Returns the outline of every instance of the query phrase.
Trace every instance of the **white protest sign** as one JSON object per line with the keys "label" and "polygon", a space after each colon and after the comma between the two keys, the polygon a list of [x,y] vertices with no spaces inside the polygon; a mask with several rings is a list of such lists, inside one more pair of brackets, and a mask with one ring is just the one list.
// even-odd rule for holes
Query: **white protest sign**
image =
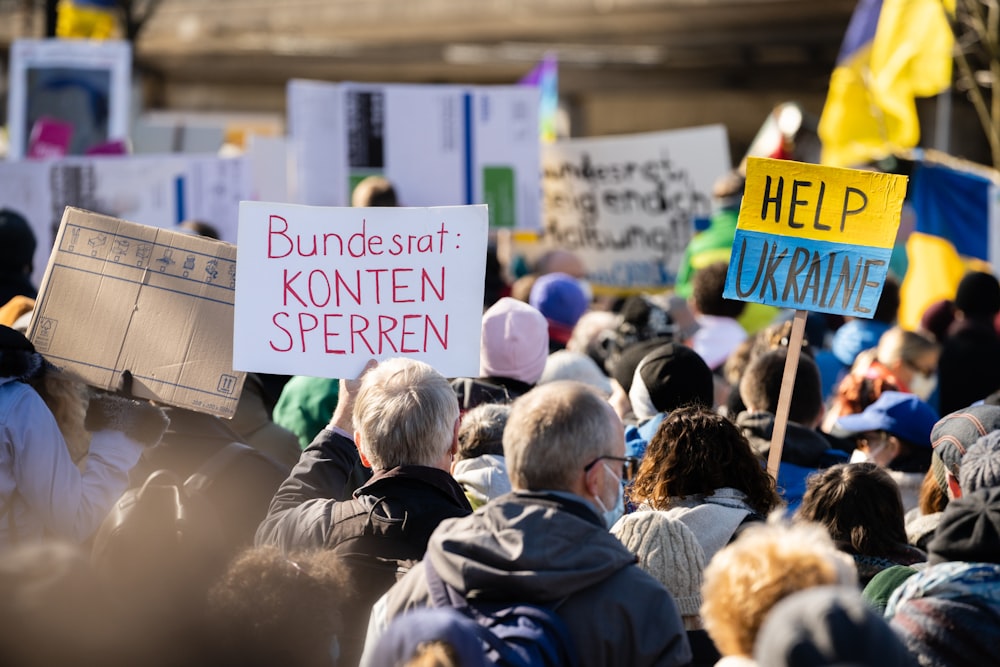
{"label": "white protest sign", "polygon": [[80,154],[110,140],[127,138],[131,105],[131,79],[132,47],[128,41],[61,39],[22,39],[14,42],[10,50],[10,81],[8,101],[9,160],[21,159],[26,153],[32,126],[39,118],[50,117],[70,123],[74,127],[70,149],[70,154]]}
{"label": "white protest sign", "polygon": [[408,207],[488,203],[493,228],[536,229],[540,228],[538,90],[528,86],[483,86],[334,83],[294,80],[289,83],[287,104],[291,159],[294,166],[292,182],[295,201],[309,205],[348,206],[354,185],[368,175],[382,175],[394,184],[400,202]]}
{"label": "white protest sign", "polygon": [[334,208],[259,202],[240,202],[233,363],[236,370],[337,378],[356,378],[368,360],[404,356],[424,361],[447,377],[478,376],[488,222],[486,205],[424,208]]}
{"label": "white protest sign", "polygon": [[693,220],[711,216],[711,191],[715,180],[731,169],[725,127],[717,125],[681,130],[623,136],[566,140],[543,146],[544,233],[546,245],[575,251],[585,262],[591,284],[606,291],[634,291],[673,285],[683,252],[694,233]]}
{"label": "white protest sign", "polygon": [[11,208],[25,217],[34,230],[38,245],[32,279],[37,286],[42,277],[65,207],[69,206],[164,229],[172,229],[184,219],[197,219],[212,225],[220,232],[221,240],[236,243],[239,201],[248,198],[249,185],[243,158],[220,158],[213,155],[144,155],[140,156],[74,156],[52,161],[0,162],[0,207]]}

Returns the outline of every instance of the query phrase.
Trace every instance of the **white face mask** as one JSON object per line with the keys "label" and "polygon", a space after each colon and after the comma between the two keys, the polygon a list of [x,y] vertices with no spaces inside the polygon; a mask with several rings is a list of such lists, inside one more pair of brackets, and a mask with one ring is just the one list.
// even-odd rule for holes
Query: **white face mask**
{"label": "white face mask", "polygon": [[861,463],[870,462],[871,460],[867,452],[865,452],[859,449],[855,449],[850,457],[850,463]]}
{"label": "white face mask", "polygon": [[936,374],[928,374],[917,372],[913,376],[909,383],[910,390],[923,401],[927,401],[937,386],[938,379]]}
{"label": "white face mask", "polygon": [[610,529],[624,514],[624,493],[621,481],[615,473],[604,463],[602,464],[607,473],[613,477],[615,486],[617,490],[616,500],[614,506],[608,509],[599,496],[595,496],[595,500],[599,506],[607,528]]}

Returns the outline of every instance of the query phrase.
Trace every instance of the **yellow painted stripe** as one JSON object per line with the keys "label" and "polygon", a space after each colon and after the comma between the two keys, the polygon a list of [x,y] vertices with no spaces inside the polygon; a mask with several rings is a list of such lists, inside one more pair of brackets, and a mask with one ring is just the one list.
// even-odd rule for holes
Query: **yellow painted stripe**
{"label": "yellow painted stripe", "polygon": [[872,247],[891,248],[894,243],[906,190],[906,177],[896,175],[808,164],[784,160],[750,157],[747,166],[747,182],[739,217],[738,228],[750,231],[796,237],[811,240]]}

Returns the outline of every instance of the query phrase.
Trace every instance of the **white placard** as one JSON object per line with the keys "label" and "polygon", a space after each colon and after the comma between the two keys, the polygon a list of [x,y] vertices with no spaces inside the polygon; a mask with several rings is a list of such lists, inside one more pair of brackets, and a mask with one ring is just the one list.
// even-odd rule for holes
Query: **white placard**
{"label": "white placard", "polygon": [[540,228],[538,89],[526,86],[480,86],[336,83],[294,80],[289,83],[287,104],[292,161],[292,194],[296,202],[313,205],[347,206],[353,186],[367,175],[382,175],[394,184],[401,204],[408,206],[434,206],[488,203],[493,227],[535,229]]}
{"label": "white placard", "polygon": [[543,146],[544,233],[546,246],[569,249],[579,254],[588,268],[588,277],[593,286],[621,290],[635,290],[666,287],[674,283],[681,258],[694,233],[693,220],[711,215],[711,191],[714,181],[731,169],[725,127],[715,126],[635,135],[561,141]]}
{"label": "white placard", "polygon": [[32,125],[40,116],[49,116],[72,124],[74,128],[70,154],[82,154],[88,149],[111,140],[128,138],[129,116],[131,105],[131,46],[129,42],[55,39],[42,40],[24,39],[13,42],[10,54],[10,83],[8,103],[9,160],[24,158]]}
{"label": "white placard", "polygon": [[8,207],[22,214],[33,228],[38,244],[34,263],[33,284],[38,285],[44,272],[56,233],[66,205],[151,226],[171,229],[184,219],[196,219],[210,224],[218,230],[222,241],[236,243],[239,201],[248,198],[249,187],[243,158],[220,158],[213,155],[128,156],[70,157],[53,161],[24,161],[0,163],[0,207]]}
{"label": "white placard", "polygon": [[478,376],[488,222],[487,206],[416,208],[355,208],[317,207],[261,202],[240,202],[233,361],[235,370],[341,378],[356,378],[368,360],[404,356],[425,361],[447,377]]}

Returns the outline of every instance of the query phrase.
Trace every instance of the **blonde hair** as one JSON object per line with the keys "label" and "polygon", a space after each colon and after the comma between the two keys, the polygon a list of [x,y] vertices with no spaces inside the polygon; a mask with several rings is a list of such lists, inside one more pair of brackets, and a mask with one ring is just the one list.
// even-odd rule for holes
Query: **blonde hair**
{"label": "blonde hair", "polygon": [[749,528],[734,542],[721,550],[712,558],[704,573],[702,616],[706,630],[723,656],[751,656],[758,631],[770,609],[779,601],[794,592],[815,586],[831,584],[856,585],[857,577],[853,562],[837,550],[823,526],[807,523],[791,525],[771,523]]}
{"label": "blonde hair", "polygon": [[30,380],[30,384],[43,399],[56,421],[74,463],[80,463],[89,451],[90,434],[85,427],[85,421],[91,394],[90,388],[77,376],[73,373],[49,366],[39,379]]}
{"label": "blonde hair", "polygon": [[445,641],[433,641],[420,644],[412,658],[405,663],[405,667],[461,667],[460,662],[453,647]]}
{"label": "blonde hair", "polygon": [[880,338],[878,343],[876,357],[879,362],[886,366],[891,366],[901,361],[912,365],[916,360],[926,353],[938,351],[939,347],[934,341],[924,335],[903,329],[899,326],[895,326],[886,331]]}

